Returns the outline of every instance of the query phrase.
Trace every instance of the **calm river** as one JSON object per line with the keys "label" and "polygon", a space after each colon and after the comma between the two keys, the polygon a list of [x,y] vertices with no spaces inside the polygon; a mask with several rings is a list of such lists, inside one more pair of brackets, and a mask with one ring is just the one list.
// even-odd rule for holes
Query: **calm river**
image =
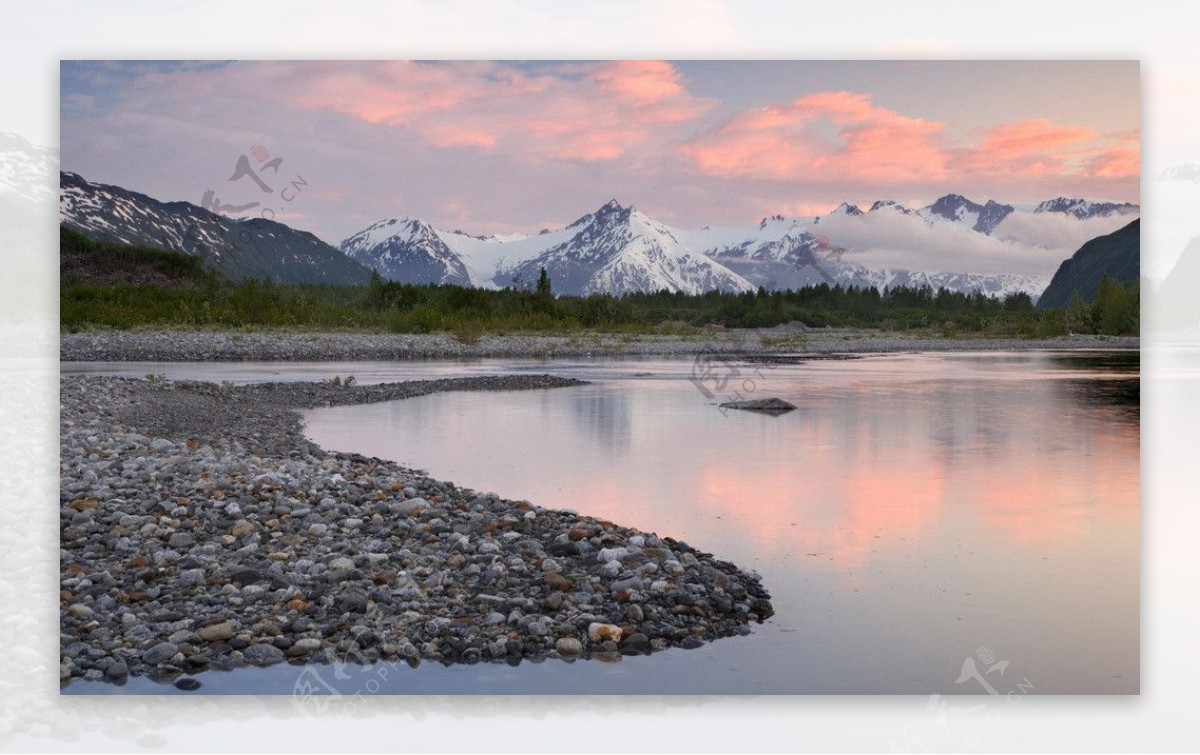
{"label": "calm river", "polygon": [[[343,692],[444,693],[976,693],[988,690],[1039,693],[1136,693],[1139,688],[1139,355],[1135,352],[1034,352],[889,355],[776,364],[714,363],[711,380],[697,386],[691,360],[481,360],[469,362],[302,364],[63,364],[63,370],[247,381],[355,376],[359,382],[533,370],[593,380],[588,386],[530,392],[441,394],[385,404],[320,409],[305,413],[309,436],[322,447],[393,459],[462,485],[594,515],[677,539],[761,573],[777,615],[750,635],[613,663],[545,661],[537,664],[375,669],[316,669],[323,681]],[[286,666],[200,675],[209,693],[288,693],[304,670]],[[778,396],[799,409],[779,417],[719,409],[715,403],[740,394],[752,398]],[[129,691],[172,692],[174,688],[132,679]],[[100,692],[99,685],[74,684],[68,692]]]}

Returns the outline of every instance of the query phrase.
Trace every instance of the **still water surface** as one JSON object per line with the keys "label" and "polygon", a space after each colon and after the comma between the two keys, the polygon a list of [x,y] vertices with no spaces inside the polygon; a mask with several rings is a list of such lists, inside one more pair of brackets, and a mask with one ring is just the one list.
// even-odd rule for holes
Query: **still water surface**
{"label": "still water surface", "polygon": [[[772,365],[740,363],[713,368],[727,383],[696,385],[691,361],[484,360],[468,363],[358,363],[342,365],[122,365],[120,369],[206,379],[314,379],[354,373],[360,382],[455,374],[542,371],[591,379],[588,386],[527,392],[442,394],[384,404],[320,409],[305,413],[309,436],[323,447],[393,459],[462,485],[595,515],[685,541],[761,574],[778,613],[751,635],[609,664],[594,662],[409,668],[356,670],[344,681],[317,666],[318,681],[350,694],[370,683],[372,691],[421,693],[978,693],[981,676],[1000,693],[1019,689],[1033,693],[1137,693],[1139,686],[1139,359],[1136,353],[1042,352],[896,355]],[[287,666],[202,675],[208,692],[289,692],[304,670]],[[737,390],[749,397],[781,396],[800,408],[779,418],[717,408]]]}

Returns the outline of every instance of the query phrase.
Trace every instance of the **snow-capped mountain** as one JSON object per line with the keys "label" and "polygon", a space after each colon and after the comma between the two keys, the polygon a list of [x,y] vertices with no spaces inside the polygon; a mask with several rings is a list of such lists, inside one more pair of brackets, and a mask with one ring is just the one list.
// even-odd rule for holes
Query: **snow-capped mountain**
{"label": "snow-capped mountain", "polygon": [[24,200],[32,203],[52,200],[56,193],[54,178],[58,171],[58,150],[34,146],[24,137],[9,133],[0,133],[0,195],[8,199]]}
{"label": "snow-capped mountain", "polygon": [[[977,290],[991,296],[1003,296],[1018,292],[1028,292],[1035,298],[1045,285],[1046,279],[1038,275],[969,273],[963,272],[928,272],[867,266],[846,255],[849,250],[836,245],[825,234],[815,233],[802,220],[774,216],[763,220],[753,232],[745,229],[706,230],[680,234],[713,258],[754,284],[770,290],[793,289],[822,284],[875,288],[881,291],[891,288],[928,286],[934,290],[944,287],[950,290],[969,292]],[[888,199],[874,203],[871,211],[895,212],[901,215],[912,215],[916,212]],[[842,210],[842,217],[857,217]]]}
{"label": "snow-capped mountain", "polygon": [[1181,181],[1200,182],[1200,164],[1194,163],[1185,163],[1165,169],[1159,176],[1159,180],[1170,181]]}
{"label": "snow-capped mountain", "polygon": [[894,212],[905,215],[911,215],[916,212],[894,200],[885,200],[881,199],[874,202],[868,212],[874,212],[885,211]]}
{"label": "snow-capped mountain", "polygon": [[989,199],[985,204],[981,205],[959,194],[948,194],[940,198],[930,205],[918,211],[921,217],[932,223],[949,223],[988,235],[1015,209],[1013,206],[999,203]]}
{"label": "snow-capped mountain", "polygon": [[597,293],[621,294],[665,290],[696,294],[711,290],[732,291],[750,291],[755,287],[744,278],[709,257],[695,252],[681,241],[674,230],[651,219],[631,206],[622,206],[614,200],[568,226],[572,236],[514,267],[510,272],[517,280],[535,280],[544,267],[558,292],[582,295]]}
{"label": "snow-capped mountain", "polygon": [[1016,209],[1012,205],[1002,204],[989,199],[978,214],[973,230],[990,235],[1001,222]]}
{"label": "snow-capped mountain", "polygon": [[557,294],[627,293],[665,290],[689,293],[795,289],[817,284],[886,288],[916,285],[1001,296],[1021,290],[1035,297],[1044,289],[1055,266],[1086,240],[1109,232],[1139,210],[1135,204],[1059,198],[1033,206],[1015,206],[989,200],[982,204],[953,193],[917,210],[890,199],[877,200],[866,211],[848,202],[820,217],[767,216],[754,226],[682,230],[659,222],[631,206],[612,201],[565,226],[532,234],[480,235],[438,229],[421,219],[404,217],[380,221],[340,242],[340,252],[309,234],[269,220],[228,218],[187,202],[164,202],[118,187],[92,183],[73,173],[61,173],[60,217],[63,224],[93,238],[163,248],[198,255],[232,279],[253,276],[284,282],[366,283],[372,269],[388,279],[421,284],[448,284],[489,288],[532,287],[544,267]]}
{"label": "snow-capped mountain", "polygon": [[[614,200],[562,228],[534,235],[482,236],[436,230],[424,222],[406,218],[382,221],[344,241],[341,247],[356,260],[391,279],[414,283],[433,282],[428,271],[457,280],[465,272],[467,285],[490,288],[531,286],[545,267],[556,293],[578,295],[665,290],[695,293],[711,290],[738,291],[795,289],[818,284],[883,288],[926,285],[1001,296],[1020,291],[1036,296],[1046,285],[1048,275],[1008,273],[988,274],[966,271],[923,271],[865,264],[837,241],[837,233],[875,213],[892,213],[923,225],[921,213],[890,200],[878,200],[867,213],[847,202],[818,219],[770,215],[751,228],[675,229]],[[1013,210],[994,201],[980,206],[966,200],[961,213],[942,206],[959,220],[926,221],[947,233],[977,233],[975,226],[987,227]]]}
{"label": "snow-capped mountain", "polygon": [[423,221],[406,218],[379,222],[341,243],[342,251],[388,278],[408,283],[442,282],[491,288],[531,286],[545,267],[558,294],[580,295],[599,293],[621,294],[665,289],[696,294],[709,290],[745,291],[754,289],[749,281],[680,242],[672,230],[631,207],[622,206],[614,200],[561,229],[530,236],[523,235],[481,236],[435,230]]}
{"label": "snow-capped mountain", "polygon": [[420,284],[449,284],[465,286],[471,285],[470,278],[461,260],[445,243],[431,226],[418,219],[401,218],[379,222],[343,241],[338,247],[350,258],[379,272],[382,277]]}
{"label": "snow-capped mountain", "polygon": [[948,221],[955,224],[974,228],[984,207],[958,194],[949,194],[939,198],[935,202],[919,211],[920,215],[928,221]]}
{"label": "snow-capped mountain", "polygon": [[[869,282],[857,274],[857,266],[841,262],[841,257],[845,250],[836,248],[825,235],[812,232],[806,223],[800,219],[776,215],[763,219],[755,229],[735,228],[718,229],[708,228],[698,231],[675,231],[676,235],[685,243],[744,278],[754,286],[774,290],[795,289],[822,284],[868,286]],[[841,216],[853,216],[842,209]]]}
{"label": "snow-capped mountain", "polygon": [[1127,216],[1132,217],[1140,214],[1140,206],[1129,203],[1117,203],[1077,198],[1058,197],[1054,199],[1043,201],[1034,209],[1035,213],[1055,212],[1073,215],[1077,218],[1082,219],[1097,217]]}
{"label": "snow-capped mountain", "polygon": [[164,203],[145,195],[115,186],[92,183],[74,173],[62,172],[60,176],[60,223],[94,239],[154,247],[198,256],[227,277],[236,280],[249,276],[289,283],[366,283],[370,277],[370,271],[311,234],[262,218],[240,219],[219,215],[197,205],[180,201]]}
{"label": "snow-capped mountain", "polygon": [[1046,283],[1045,277],[1009,273],[991,274],[951,272],[947,273],[933,273],[912,271],[865,268],[861,266],[857,274],[867,281],[869,285],[879,290],[902,287],[917,288],[926,286],[935,291],[944,288],[951,291],[966,292],[978,291],[988,296],[1001,298],[1016,293],[1028,293],[1035,304]]}
{"label": "snow-capped mountain", "polygon": [[824,216],[815,219],[814,222],[818,223],[822,220],[830,220],[843,217],[858,217],[864,214],[862,210],[856,205],[845,202],[843,202]]}
{"label": "snow-capped mountain", "polygon": [[933,226],[946,226],[960,228],[991,236],[1010,217],[1030,214],[1055,213],[1071,215],[1078,219],[1132,217],[1139,214],[1140,208],[1136,204],[1063,197],[1044,201],[1034,206],[1019,207],[989,199],[981,204],[959,194],[952,193],[943,196],[930,204],[915,210],[907,207],[894,200],[882,199],[875,201],[866,213],[862,213],[855,205],[844,203],[817,221],[828,221],[835,218],[860,216],[878,212],[893,212],[908,215],[917,215]]}

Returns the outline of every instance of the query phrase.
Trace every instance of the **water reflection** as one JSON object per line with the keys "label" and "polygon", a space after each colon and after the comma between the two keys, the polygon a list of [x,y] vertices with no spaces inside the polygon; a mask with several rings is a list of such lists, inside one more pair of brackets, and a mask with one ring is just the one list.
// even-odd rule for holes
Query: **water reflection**
{"label": "water reflection", "polygon": [[[396,459],[478,488],[594,514],[683,540],[762,573],[773,594],[778,617],[742,644],[712,646],[727,668],[719,671],[665,658],[652,663],[672,670],[655,691],[728,691],[717,682],[729,666],[755,680],[755,690],[785,692],[952,692],[961,656],[987,641],[1043,670],[1043,691],[1118,692],[1137,689],[1139,474],[1136,355],[973,354],[896,356],[776,366],[760,383],[761,396],[778,396],[800,407],[784,417],[720,411],[686,380],[686,364],[606,366],[587,387],[508,395],[446,394],[381,406],[322,409],[310,414],[310,432],[321,445]],[[596,681],[581,672],[571,674],[568,689],[586,693]],[[905,646],[902,658],[879,648]]]}
{"label": "water reflection", "polygon": [[585,392],[573,392],[571,396],[573,415],[585,433],[595,438],[597,442],[613,450],[620,450],[628,448],[632,438],[632,408],[627,394],[614,392],[599,393]]}

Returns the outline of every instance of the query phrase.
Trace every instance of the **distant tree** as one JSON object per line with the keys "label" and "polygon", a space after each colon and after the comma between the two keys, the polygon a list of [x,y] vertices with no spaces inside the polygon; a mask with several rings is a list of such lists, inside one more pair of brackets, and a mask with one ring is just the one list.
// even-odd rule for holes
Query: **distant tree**
{"label": "distant tree", "polygon": [[369,305],[378,308],[386,305],[385,289],[383,281],[378,272],[373,270],[367,288],[366,298]]}
{"label": "distant tree", "polygon": [[1033,309],[1032,299],[1027,292],[1014,292],[1006,296],[1003,302],[1003,306],[1006,311],[1015,312],[1020,312],[1029,311]]}
{"label": "distant tree", "polygon": [[1114,335],[1125,334],[1136,331],[1138,320],[1137,304],[1135,299],[1119,280],[1106,275],[1100,281],[1092,311],[1092,320],[1099,333]]}
{"label": "distant tree", "polygon": [[542,266],[536,286],[536,294],[539,299],[548,299],[553,297],[552,289],[550,280],[546,269]]}
{"label": "distant tree", "polygon": [[1066,324],[1070,333],[1088,333],[1093,332],[1092,316],[1091,307],[1083,300],[1078,291],[1074,291],[1066,308]]}

